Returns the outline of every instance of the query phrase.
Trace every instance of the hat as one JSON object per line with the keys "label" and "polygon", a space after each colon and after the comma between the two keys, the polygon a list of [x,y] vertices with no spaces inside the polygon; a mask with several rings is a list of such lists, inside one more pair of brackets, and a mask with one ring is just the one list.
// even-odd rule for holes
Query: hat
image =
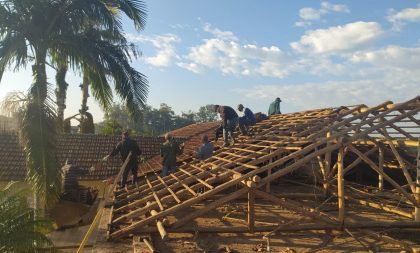
{"label": "hat", "polygon": [[282,100],[278,97],[277,96],[276,101],[282,102]]}

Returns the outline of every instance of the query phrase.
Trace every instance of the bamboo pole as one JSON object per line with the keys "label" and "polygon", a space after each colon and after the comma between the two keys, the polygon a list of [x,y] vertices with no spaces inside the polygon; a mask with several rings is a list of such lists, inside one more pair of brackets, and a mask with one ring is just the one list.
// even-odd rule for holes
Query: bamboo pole
{"label": "bamboo pole", "polygon": [[352,145],[351,144],[347,146],[353,151],[351,152],[353,152],[363,159],[368,165],[378,173],[382,174],[385,180],[386,180],[390,183],[414,205],[419,205],[413,197],[406,191],[396,182],[386,174],[380,171],[379,170],[378,166],[371,160],[362,153],[356,148]]}
{"label": "bamboo pole", "polygon": [[384,173],[383,167],[384,165],[384,147],[381,145],[379,145],[379,151],[378,156],[379,154],[378,168],[382,173],[379,173],[378,174],[378,189],[381,191],[383,191],[384,183],[383,173]]}
{"label": "bamboo pole", "polygon": [[[415,197],[417,202],[419,203],[420,201],[420,144],[417,149],[416,174],[416,183],[417,183],[415,191]],[[415,218],[415,221],[420,222],[420,210],[419,206],[415,206],[415,210],[414,214]],[[420,139],[419,140],[420,142]]]}
{"label": "bamboo pole", "polygon": [[[279,226],[263,225],[255,227],[254,232],[270,232],[277,228],[277,232],[303,231],[316,230],[342,230],[343,228],[352,229],[376,229],[411,228],[416,229],[420,228],[420,223],[411,221],[400,222],[366,221],[361,222],[346,222],[344,225],[339,223],[328,224],[324,223],[298,224],[293,224],[279,228]],[[186,226],[178,228],[168,228],[167,233],[193,233],[198,231],[204,233],[245,233],[249,232],[249,228],[247,226],[225,227],[216,226],[210,227],[201,227],[193,226],[189,227]],[[157,232],[157,227],[142,227],[142,228],[134,230],[135,233],[150,233]]]}
{"label": "bamboo pole", "polygon": [[[162,221],[158,220],[156,220],[156,225],[158,229],[158,231],[161,236],[162,240],[166,240],[168,235],[166,231]],[[155,210],[153,208],[150,212],[150,214],[153,216],[155,216],[159,213]],[[149,207],[152,203],[151,202],[147,202],[147,204]]]}
{"label": "bamboo pole", "polygon": [[337,163],[338,164],[337,169],[338,173],[337,178],[338,176],[337,184],[338,200],[339,216],[338,218],[339,222],[344,223],[345,214],[345,210],[344,185],[343,163],[344,157],[344,149],[342,146],[339,150],[338,154]]}
{"label": "bamboo pole", "polygon": [[255,225],[255,207],[254,188],[256,187],[250,187],[248,190],[248,227],[250,232],[253,233],[254,233]]}

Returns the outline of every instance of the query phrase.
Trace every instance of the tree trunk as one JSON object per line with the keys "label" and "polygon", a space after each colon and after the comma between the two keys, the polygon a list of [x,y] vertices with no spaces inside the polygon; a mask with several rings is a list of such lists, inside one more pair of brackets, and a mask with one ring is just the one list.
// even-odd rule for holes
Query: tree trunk
{"label": "tree trunk", "polygon": [[67,89],[69,84],[65,81],[66,74],[68,70],[68,68],[66,64],[59,64],[58,67],[56,75],[56,90],[55,90],[57,105],[57,111],[58,123],[60,130],[63,130],[64,112],[64,111],[66,107],[66,95]]}
{"label": "tree trunk", "polygon": [[94,126],[93,119],[92,115],[88,112],[87,100],[89,96],[89,80],[85,74],[84,74],[83,78],[83,82],[81,86],[82,90],[82,103],[80,112],[81,116],[80,123],[80,133],[86,133],[93,134],[94,132]]}
{"label": "tree trunk", "polygon": [[32,68],[34,81],[29,92],[29,100],[22,121],[21,135],[25,151],[28,170],[27,179],[31,184],[36,195],[38,208],[44,210],[52,205],[57,199],[60,192],[61,186],[60,174],[56,167],[55,157],[56,123],[56,115],[54,110],[48,102],[48,90],[46,70],[45,64],[47,52],[46,48],[35,47],[35,63]]}
{"label": "tree trunk", "polygon": [[82,103],[80,112],[83,118],[88,109],[87,102],[87,100],[89,96],[89,82],[88,78],[84,73],[83,78],[83,82],[81,86],[82,92]]}

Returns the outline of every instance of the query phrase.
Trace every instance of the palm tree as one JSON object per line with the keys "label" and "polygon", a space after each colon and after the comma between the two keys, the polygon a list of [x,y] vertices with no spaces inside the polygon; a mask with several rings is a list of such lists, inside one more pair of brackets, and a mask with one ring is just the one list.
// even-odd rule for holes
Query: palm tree
{"label": "palm tree", "polygon": [[52,243],[45,235],[52,227],[52,223],[49,221],[36,218],[35,215],[36,211],[28,206],[25,189],[17,189],[16,184],[10,183],[0,191],[0,252],[40,252],[40,248],[48,247],[51,248]]}
{"label": "palm tree", "polygon": [[[92,77],[92,68],[91,64],[96,62],[84,63],[83,55],[78,59],[72,59],[77,61],[77,69],[83,73],[83,81],[80,86],[82,89],[82,103],[80,111],[80,122],[89,121],[87,102],[89,95],[89,86],[92,88],[94,98],[100,101],[105,110],[109,109],[109,100],[112,101],[112,92],[108,92],[110,91],[107,76],[114,80],[117,94],[125,100],[132,113],[138,112],[138,109],[144,108],[147,91],[147,81],[145,77],[133,69],[125,68],[120,68],[107,60],[112,68],[104,68],[104,63],[94,67],[96,73]],[[135,1],[121,0],[116,4],[107,3],[108,9],[107,15],[114,18],[114,27],[105,27],[101,24],[90,20],[79,31],[69,31],[69,33],[78,34],[84,41],[81,47],[86,47],[87,51],[99,49],[101,47],[113,47],[115,51],[102,51],[101,54],[108,54],[108,59],[119,59],[126,63],[131,62],[130,55],[136,57],[138,53],[134,46],[129,44],[123,35],[120,25],[120,12],[125,13],[133,22],[136,29],[140,30],[144,28],[146,14],[144,6],[140,1]],[[59,64],[56,78],[57,82],[57,93],[61,96],[56,98],[58,102],[65,101],[67,83],[66,85],[64,78],[67,71],[67,65]],[[59,115],[63,115],[62,111],[65,108],[65,104],[59,107]],[[122,86],[121,83],[130,84]],[[132,83],[135,79],[137,84]],[[106,97],[108,101],[104,101]]]}
{"label": "palm tree", "polygon": [[65,59],[69,66],[76,67],[83,60],[89,78],[96,86],[92,85],[93,93],[105,108],[112,100],[112,93],[107,80],[109,73],[113,73],[116,91],[131,107],[135,111],[134,105],[144,105],[147,89],[147,81],[143,75],[130,67],[127,56],[121,48],[106,41],[100,41],[93,43],[86,37],[86,33],[80,33],[88,22],[100,24],[100,28],[109,33],[117,33],[116,28],[121,28],[121,22],[111,10],[120,10],[133,20],[137,27],[142,27],[145,21],[141,16],[143,5],[139,0],[10,0],[0,2],[0,81],[5,69],[9,66],[17,70],[31,61],[34,80],[29,91],[28,100],[22,122],[21,137],[27,156],[28,174],[27,178],[37,193],[40,206],[49,206],[57,199],[60,189],[61,176],[56,167],[55,159],[56,119],[55,104],[50,95],[50,88],[47,80],[46,69],[47,59]]}

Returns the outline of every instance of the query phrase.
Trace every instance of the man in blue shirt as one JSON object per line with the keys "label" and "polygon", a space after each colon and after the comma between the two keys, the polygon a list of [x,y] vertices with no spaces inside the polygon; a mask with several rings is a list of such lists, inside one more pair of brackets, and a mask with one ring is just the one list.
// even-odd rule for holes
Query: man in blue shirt
{"label": "man in blue shirt", "polygon": [[243,135],[247,135],[249,130],[249,126],[255,125],[256,123],[256,119],[252,111],[248,108],[243,109],[245,108],[244,107],[241,103],[240,105],[239,103],[238,108],[239,111],[244,113],[244,115],[240,117],[239,118],[239,126],[240,130]]}
{"label": "man in blue shirt", "polygon": [[196,157],[201,160],[204,160],[211,157],[213,154],[214,147],[213,144],[208,141],[208,137],[207,135],[203,135],[201,139],[202,141],[202,145],[198,148],[197,152]]}

